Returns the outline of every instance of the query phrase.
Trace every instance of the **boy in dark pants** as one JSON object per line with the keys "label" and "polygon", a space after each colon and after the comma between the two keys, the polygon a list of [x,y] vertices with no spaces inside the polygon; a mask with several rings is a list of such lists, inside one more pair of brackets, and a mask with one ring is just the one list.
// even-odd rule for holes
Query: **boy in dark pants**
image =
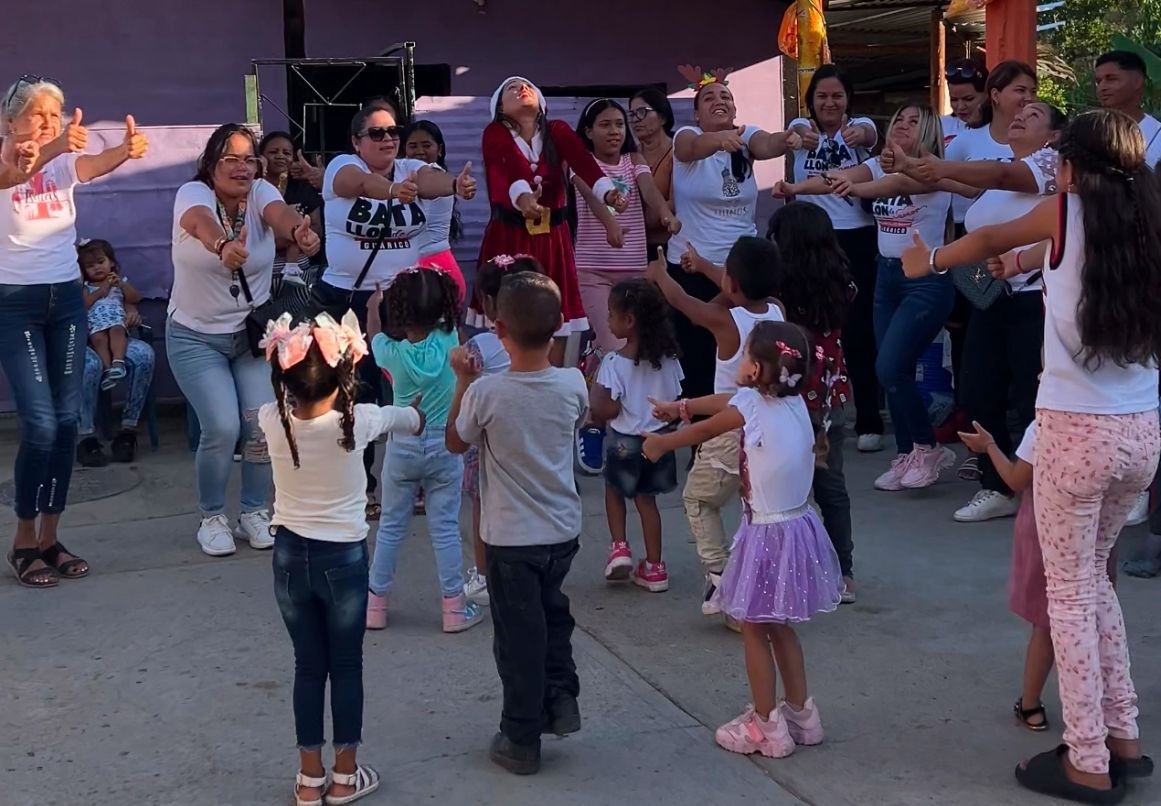
{"label": "boy in dark pants", "polygon": [[516,774],[533,774],[540,769],[540,735],[547,730],[562,736],[580,730],[579,685],[570,642],[574,624],[562,586],[578,547],[582,511],[573,473],[574,432],[585,421],[588,393],[580,370],[553,368],[548,359],[553,336],[562,324],[560,293],[547,276],[523,271],[504,278],[497,300],[496,332],[512,359],[509,371],[483,378],[462,347],[451,355],[458,381],[447,429],[447,449],[462,454],[473,444],[480,446],[481,537],[487,546],[487,565],[497,669],[503,686],[503,707],[499,733],[491,740],[490,757],[496,764]]}

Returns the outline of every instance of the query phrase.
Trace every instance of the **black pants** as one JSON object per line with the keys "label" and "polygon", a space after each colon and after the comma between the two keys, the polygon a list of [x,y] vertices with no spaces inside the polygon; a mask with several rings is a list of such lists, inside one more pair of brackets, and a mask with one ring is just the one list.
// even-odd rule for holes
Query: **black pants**
{"label": "black pants", "polygon": [[514,744],[538,746],[548,704],[562,694],[579,696],[579,683],[570,640],[575,624],[562,586],[579,547],[579,539],[560,544],[513,547],[488,545],[487,550],[487,574],[494,632],[494,657],[503,688],[503,703],[500,729]]}
{"label": "black pants", "polygon": [[880,404],[880,388],[876,373],[877,352],[873,316],[877,271],[877,231],[873,226],[849,230],[836,230],[838,243],[847,256],[857,291],[843,326],[843,347],[854,398],[856,413],[855,429],[857,434],[882,434],[884,430]]}
{"label": "black pants", "polygon": [[[1038,388],[1044,323],[1044,308],[1041,292],[1031,291],[1002,297],[986,310],[973,310],[968,325],[963,357],[963,388],[960,398],[969,419],[977,421],[994,436],[998,448],[1006,455],[1011,455],[1013,447],[1007,414],[1010,409],[1015,411],[1017,433],[1021,435],[1035,417],[1035,402]],[[1003,481],[986,455],[979,457],[983,488],[1011,495],[1012,491]]]}
{"label": "black pants", "polygon": [[[717,347],[714,337],[710,331],[694,324],[685,316],[675,310],[672,314],[684,377],[682,388],[683,397],[694,398],[711,395],[714,391],[714,378],[716,366]],[[669,263],[668,268],[669,273],[687,294],[700,300],[710,301],[721,293],[719,287],[704,275],[687,273],[677,264]]]}
{"label": "black pants", "polygon": [[843,468],[843,444],[845,440],[845,430],[841,413],[833,417],[828,432],[829,449],[826,468],[816,467],[814,471],[813,494],[827,531],[838,556],[843,577],[853,577],[853,544],[849,494],[846,486]]}

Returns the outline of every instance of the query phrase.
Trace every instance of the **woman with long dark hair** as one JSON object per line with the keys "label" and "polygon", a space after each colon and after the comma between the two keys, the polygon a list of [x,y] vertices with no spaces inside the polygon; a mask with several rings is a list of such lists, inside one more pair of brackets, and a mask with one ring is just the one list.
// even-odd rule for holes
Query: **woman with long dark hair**
{"label": "woman with long dark hair", "polygon": [[[1052,242],[1045,282],[1044,370],[1036,401],[1035,512],[1047,583],[1048,608],[1065,726],[1064,744],[1022,763],[1015,771],[1019,783],[1035,791],[1085,803],[1116,803],[1123,798],[1126,778],[1151,775],[1154,762],[1141,754],[1136,693],[1131,679],[1125,626],[1117,595],[1107,573],[1107,561],[1134,502],[1153,477],[1161,451],[1157,414],[1158,365],[1161,355],[1161,258],[1155,246],[1161,239],[1161,185],[1145,159],[1145,142],[1135,121],[1121,113],[1104,110],[1081,114],[1066,128],[1059,141],[1058,184],[1065,190],[1015,221],[982,228],[945,247],[931,249],[918,235],[903,257],[908,277],[946,273],[950,267],[986,260],[1031,242]],[[995,261],[994,275],[1013,278],[1022,267]]]}
{"label": "woman with long dark hair", "polygon": [[[672,107],[664,91],[654,86],[637,91],[630,99],[628,111],[631,131],[636,140],[639,152],[650,169],[655,184],[668,205],[673,209],[673,138],[675,127],[675,119]],[[656,254],[657,248],[666,246],[670,236],[669,230],[652,210],[646,210],[646,225],[647,253],[651,256]]]}
{"label": "woman with long dark hair", "polygon": [[[452,278],[459,289],[461,304],[466,301],[466,286],[462,271],[452,251],[452,245],[460,240],[463,229],[456,196],[452,195],[421,201],[427,216],[426,226],[420,236],[419,265],[444,272]],[[405,156],[410,159],[420,160],[444,171],[448,170],[446,161],[447,157],[444,137],[440,127],[430,120],[419,120],[410,125],[404,134],[402,142]]]}
{"label": "woman with long dark hair", "polygon": [[[847,338],[846,354],[853,390],[856,413],[855,429],[860,451],[882,450],[884,426],[880,412],[880,389],[875,370],[877,353],[873,323],[873,311],[878,255],[875,222],[869,213],[855,200],[829,195],[803,197],[803,201],[820,206],[830,217],[841,247],[848,257],[857,292],[843,328]],[[808,117],[792,120],[788,128],[799,138],[793,141],[791,182],[802,182],[830,171],[849,169],[866,161],[878,140],[877,128],[870,118],[853,116],[854,87],[849,77],[835,65],[824,65],[815,72],[808,86],[806,98]]]}

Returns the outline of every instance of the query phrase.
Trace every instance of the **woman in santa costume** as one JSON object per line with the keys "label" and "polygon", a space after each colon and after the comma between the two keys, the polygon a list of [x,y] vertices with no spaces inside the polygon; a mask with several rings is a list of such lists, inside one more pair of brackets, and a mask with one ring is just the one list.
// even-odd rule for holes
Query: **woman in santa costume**
{"label": "woman in santa costume", "polygon": [[[492,216],[484,234],[480,256],[480,265],[498,255],[526,254],[535,257],[561,290],[564,323],[550,355],[555,366],[563,363],[565,341],[570,334],[586,331],[589,327],[580,297],[571,235],[567,220],[568,188],[565,166],[593,189],[593,195],[620,212],[627,202],[599,166],[573,129],[563,121],[547,119],[545,97],[534,84],[521,76],[506,79],[493,94],[490,105],[495,118],[484,131],[482,149]],[[475,299],[468,317],[471,324],[484,325],[484,316]]]}

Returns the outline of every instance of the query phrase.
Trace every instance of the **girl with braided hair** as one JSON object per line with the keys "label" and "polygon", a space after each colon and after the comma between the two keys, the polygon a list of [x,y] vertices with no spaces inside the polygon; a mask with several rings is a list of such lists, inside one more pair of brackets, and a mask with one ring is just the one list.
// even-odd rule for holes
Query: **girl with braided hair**
{"label": "girl with braided hair", "polygon": [[[275,596],[295,652],[294,712],[301,765],[294,786],[297,806],[352,802],[378,789],[380,777],[372,767],[356,764],[357,748],[362,738],[363,687],[362,666],[363,617],[368,588],[363,449],[384,434],[422,432],[425,417],[418,409],[355,403],[358,385],[355,365],[368,351],[355,314],[348,311],[340,324],[326,313],[293,326],[289,314],[269,323],[262,345],[272,366],[272,379],[277,401],[259,408],[259,423],[266,436],[277,493],[273,516]],[[333,772],[325,771],[322,759],[325,689],[329,675],[335,757]]]}
{"label": "girl with braided hair", "polygon": [[[1049,242],[1049,260],[1043,273],[1045,290],[1044,367],[1036,402],[1037,439],[1033,475],[1035,517],[1046,577],[1049,618],[1065,726],[1064,745],[1030,759],[1015,770],[1020,783],[1035,791],[1084,802],[1116,802],[1123,797],[1126,777],[1150,776],[1154,763],[1140,752],[1137,697],[1131,677],[1124,620],[1106,564],[1133,504],[1155,474],[1161,449],[1157,415],[1158,361],[1161,356],[1161,258],[1155,246],[1161,239],[1161,183],[1146,162],[1146,144],[1136,123],[1122,113],[1102,110],[1081,114],[1064,131],[1057,146],[1060,157],[1056,178],[1063,191],[1015,221],[980,228],[948,246],[930,250],[917,235],[903,258],[906,275],[916,277],[983,260],[1031,242]],[[1022,270],[1021,262],[993,260],[992,275],[1007,278]]]}
{"label": "girl with braided hair", "polygon": [[[384,293],[378,287],[368,303],[367,321],[375,363],[390,376],[396,400],[423,399],[427,417],[425,431],[413,436],[400,436],[388,441],[382,469],[382,509],[370,577],[366,624],[368,629],[386,628],[388,597],[394,580],[398,549],[407,534],[419,490],[424,491],[428,530],[436,557],[442,594],[442,624],[444,632],[457,633],[472,628],[483,619],[482,609],[465,596],[459,521],[464,464],[461,456],[450,453],[445,446],[445,431],[455,388],[455,377],[450,364],[451,351],[458,347],[459,288],[451,276],[438,270],[415,268],[396,275]],[[386,323],[381,323],[381,307],[386,309]]]}

